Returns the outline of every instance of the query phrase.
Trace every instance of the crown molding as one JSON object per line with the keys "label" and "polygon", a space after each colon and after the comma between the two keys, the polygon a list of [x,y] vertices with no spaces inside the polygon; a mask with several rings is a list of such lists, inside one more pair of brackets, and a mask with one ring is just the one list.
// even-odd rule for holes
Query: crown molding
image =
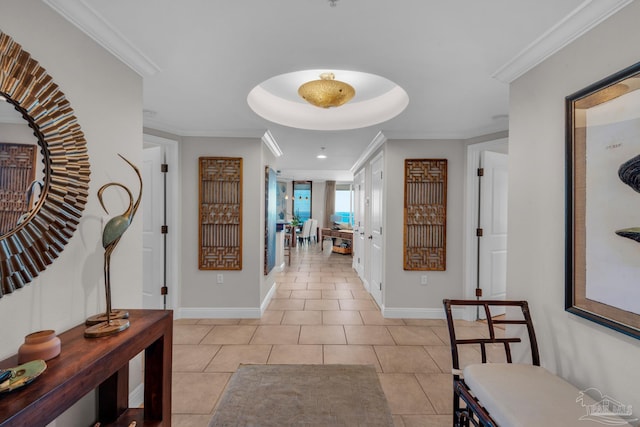
{"label": "crown molding", "polygon": [[161,68],[139,50],[116,29],[107,22],[101,15],[82,0],[41,0],[63,17],[136,72],[143,77],[149,77],[157,73]]}
{"label": "crown molding", "polygon": [[572,12],[538,38],[512,59],[495,72],[492,77],[509,84],[590,30],[633,1],[634,0],[586,0]]}
{"label": "crown molding", "polygon": [[283,153],[281,149],[277,143],[275,139],[269,130],[267,130],[262,137],[263,142],[269,149],[276,158],[280,157]]}
{"label": "crown molding", "polygon": [[366,148],[355,163],[349,170],[353,174],[358,171],[370,156],[380,147],[387,141],[387,137],[380,131],[373,139],[372,141]]}

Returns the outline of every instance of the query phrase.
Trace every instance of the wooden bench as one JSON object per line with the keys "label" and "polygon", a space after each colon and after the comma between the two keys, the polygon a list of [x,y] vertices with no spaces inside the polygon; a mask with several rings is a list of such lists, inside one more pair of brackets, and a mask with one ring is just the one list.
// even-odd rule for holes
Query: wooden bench
{"label": "wooden bench", "polygon": [[[462,427],[473,426],[532,427],[567,427],[574,426],[581,427],[602,426],[605,419],[618,425],[629,425],[622,417],[597,413],[594,417],[593,408],[602,408],[601,404],[571,384],[541,367],[536,337],[527,301],[461,300],[444,299],[444,304],[449,332],[452,358],[453,390],[453,425]],[[487,329],[484,337],[462,338],[458,336],[452,314],[452,307],[476,307],[485,314]],[[519,329],[517,325],[526,328],[531,355],[531,364],[512,364],[512,345],[522,341],[518,336],[506,336],[513,329]],[[460,346],[479,346],[481,363],[472,363],[460,370]],[[488,363],[487,352],[489,346],[503,347],[506,363]],[[492,308],[507,308],[508,318],[516,315],[512,313],[520,308],[521,318],[509,320],[505,318],[492,318]],[[504,330],[496,329],[496,325],[506,325]]]}

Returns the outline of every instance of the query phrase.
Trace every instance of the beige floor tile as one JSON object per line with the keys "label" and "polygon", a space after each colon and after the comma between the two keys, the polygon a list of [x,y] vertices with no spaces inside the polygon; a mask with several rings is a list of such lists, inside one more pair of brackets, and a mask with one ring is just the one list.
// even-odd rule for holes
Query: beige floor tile
{"label": "beige floor tile", "polygon": [[438,366],[428,354],[422,346],[373,346],[380,362],[383,372],[388,373],[442,373]]}
{"label": "beige floor tile", "polygon": [[353,295],[350,290],[323,290],[322,293],[322,299],[353,299]]}
{"label": "beige floor tile", "polygon": [[293,290],[291,293],[291,298],[294,299],[320,299],[321,297],[321,291],[319,290],[310,290],[306,289],[308,290]]}
{"label": "beige floor tile", "polygon": [[205,372],[235,372],[240,364],[265,364],[273,347],[270,345],[224,345],[206,367]]}
{"label": "beige floor tile", "polygon": [[304,308],[306,310],[339,310],[340,308],[337,300],[310,299],[307,299]]}
{"label": "beige floor tile", "polygon": [[350,344],[379,345],[394,345],[395,343],[391,335],[385,326],[359,325],[344,325],[347,341]]}
{"label": "beige floor tile", "polygon": [[305,301],[304,299],[272,299],[268,306],[268,310],[304,310]]}
{"label": "beige floor tile", "polygon": [[343,282],[341,283],[336,283],[335,285],[335,289],[338,290],[349,290],[364,291],[362,283],[355,283]]}
{"label": "beige floor tile", "polygon": [[303,282],[302,283],[294,282],[285,282],[283,283],[278,283],[277,285],[277,289],[280,290],[303,290],[307,289],[307,284]]}
{"label": "beige floor tile", "polygon": [[324,275],[320,278],[321,280],[319,281],[326,283],[342,283],[347,282],[347,281],[346,277],[342,276],[343,277],[331,276]]}
{"label": "beige floor tile", "polygon": [[372,299],[370,293],[364,290],[354,290],[350,290],[350,291],[354,299],[361,299],[368,300]]}
{"label": "beige floor tile", "polygon": [[361,316],[359,311],[334,311],[322,311],[322,323],[328,325],[362,325],[363,323]]}
{"label": "beige floor tile", "polygon": [[269,364],[322,364],[323,360],[322,345],[274,345],[268,361]]}
{"label": "beige floor tile", "polygon": [[172,375],[172,414],[210,414],[224,389],[231,375],[230,373],[181,373],[181,375]]}
{"label": "beige floor tile", "polygon": [[281,323],[285,311],[277,310],[266,310],[260,319],[242,319],[240,323],[242,325],[276,325]]}
{"label": "beige floor tile", "polygon": [[346,344],[345,334],[343,326],[333,325],[311,326],[303,325],[301,328],[299,344]]}
{"label": "beige floor tile", "polygon": [[291,290],[283,290],[279,289],[274,292],[272,299],[288,299],[290,298],[293,291]]}
{"label": "beige floor tile", "polygon": [[172,427],[208,427],[211,419],[213,415],[202,415],[180,414],[172,415]]}
{"label": "beige floor tile", "polygon": [[387,328],[398,345],[441,345],[445,344],[429,327],[421,326],[387,326]]}
{"label": "beige floor tile", "polygon": [[361,311],[361,316],[363,320],[366,325],[405,325],[405,321],[402,319],[384,318],[380,312],[381,311],[366,310]]}
{"label": "beige floor tile", "polygon": [[406,325],[413,326],[417,326],[438,327],[447,327],[446,320],[442,319],[404,319]]}
{"label": "beige floor tile", "polygon": [[[452,368],[452,358],[450,346],[426,346],[425,349],[438,366],[443,373],[450,373]],[[461,369],[470,364],[481,362],[481,356],[479,351],[469,346],[459,346],[458,352],[459,364],[459,368]]]}
{"label": "beige floor tile", "polygon": [[173,345],[172,368],[174,372],[202,372],[220,349],[220,345]]}
{"label": "beige floor tile", "polygon": [[282,320],[282,325],[318,325],[322,324],[322,311],[303,311],[289,310],[291,311],[286,311]]}
{"label": "beige floor tile", "polygon": [[173,331],[173,344],[199,344],[206,335],[212,330],[214,326],[207,325],[185,324],[174,324]]}
{"label": "beige floor tile", "polygon": [[452,423],[452,415],[402,415],[403,427],[451,427]]}
{"label": "beige floor tile", "polygon": [[400,415],[421,414],[426,415],[435,413],[433,408],[426,395],[413,374],[392,374],[380,373],[378,375],[384,392],[389,404],[392,414]]}
{"label": "beige floor tile", "polygon": [[324,364],[345,364],[368,365],[373,365],[379,373],[382,371],[376,354],[372,346],[364,345],[324,345]]}
{"label": "beige floor tile", "polygon": [[342,310],[379,310],[379,309],[373,300],[353,299],[340,299],[339,302],[341,311]]}
{"label": "beige floor tile", "polygon": [[248,344],[250,341],[257,327],[252,325],[216,325],[207,336],[205,336],[201,342],[203,344]]}
{"label": "beige floor tile", "polygon": [[300,326],[296,325],[259,325],[251,341],[251,344],[297,344],[300,332]]}
{"label": "beige floor tile", "polygon": [[453,410],[453,395],[452,374],[424,374],[416,373],[416,377],[435,410],[439,414],[452,414]]}
{"label": "beige floor tile", "polygon": [[313,282],[309,282],[307,285],[307,289],[314,290],[334,290],[336,289],[336,285],[332,283]]}
{"label": "beige floor tile", "polygon": [[200,319],[197,324],[208,325],[236,325],[240,324],[240,319],[234,319],[214,318],[210,318],[206,319]]}
{"label": "beige floor tile", "polygon": [[[398,427],[437,426],[451,425],[451,382],[450,371],[451,361],[446,323],[438,319],[385,319],[351,266],[352,258],[331,253],[330,246],[324,253],[314,244],[297,248],[292,255],[291,265],[282,272],[275,272],[276,290],[268,308],[259,319],[181,319],[174,322],[173,426],[182,427],[208,427],[213,408],[232,374],[240,364],[283,364],[292,363],[315,364],[366,364],[375,366],[392,409],[394,424]],[[483,336],[486,326],[473,322],[455,321],[464,335]],[[460,360],[479,360],[479,351],[474,348],[462,347]],[[498,349],[488,346],[489,359],[499,358]],[[237,341],[243,344],[204,344],[218,341]]]}

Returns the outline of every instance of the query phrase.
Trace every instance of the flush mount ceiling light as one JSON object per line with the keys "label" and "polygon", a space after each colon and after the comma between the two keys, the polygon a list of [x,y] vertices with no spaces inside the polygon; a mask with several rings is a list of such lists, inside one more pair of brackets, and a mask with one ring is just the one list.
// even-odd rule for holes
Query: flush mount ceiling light
{"label": "flush mount ceiling light", "polygon": [[298,93],[298,88],[311,80],[315,80],[327,69],[300,71],[278,75],[264,81],[252,89],[247,97],[248,104],[254,112],[268,121],[295,128],[313,130],[343,130],[363,128],[384,122],[398,116],[407,106],[410,100],[403,88],[386,78],[372,74],[346,70],[332,70],[341,80],[358,89],[351,101],[337,108],[319,108],[306,102]]}
{"label": "flush mount ceiling light", "polygon": [[320,74],[320,79],[307,82],[301,85],[298,89],[298,94],[306,101],[315,106],[323,108],[338,107],[350,101],[355,95],[355,89],[347,83],[335,79],[335,74],[331,72],[325,72]]}

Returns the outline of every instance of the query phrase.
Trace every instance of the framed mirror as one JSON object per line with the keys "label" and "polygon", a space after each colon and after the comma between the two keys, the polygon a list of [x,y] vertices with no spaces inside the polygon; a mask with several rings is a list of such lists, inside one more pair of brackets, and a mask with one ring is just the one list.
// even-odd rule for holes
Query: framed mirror
{"label": "framed mirror", "polygon": [[[23,183],[12,189],[18,199],[26,200],[17,220],[12,217],[6,220],[16,223],[5,227],[0,236],[0,297],[26,285],[58,257],[76,229],[88,198],[90,169],[86,141],[70,104],[51,76],[17,43],[8,35],[0,31],[0,97],[13,108],[32,130],[40,149],[32,154],[30,171],[22,179]],[[15,167],[16,162],[6,161],[0,144],[0,191],[8,186],[6,181],[17,179],[9,173],[3,173],[3,167]],[[17,162],[24,166],[30,162],[21,157]],[[9,144],[13,141],[0,141]]]}

